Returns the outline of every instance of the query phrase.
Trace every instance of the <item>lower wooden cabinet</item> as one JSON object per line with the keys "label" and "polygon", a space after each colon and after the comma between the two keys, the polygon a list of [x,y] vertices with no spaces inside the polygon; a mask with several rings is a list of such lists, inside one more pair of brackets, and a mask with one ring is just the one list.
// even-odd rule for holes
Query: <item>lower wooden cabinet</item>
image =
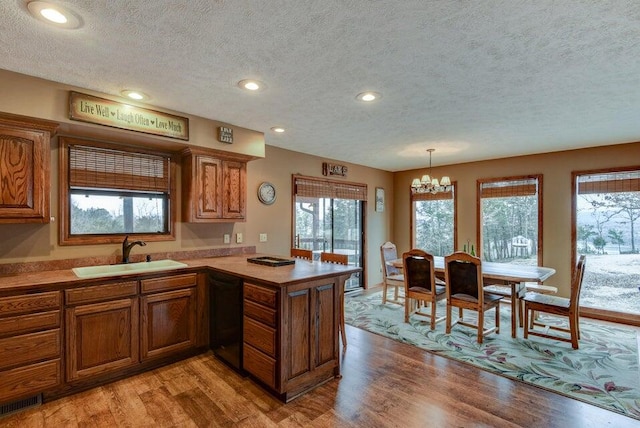
{"label": "lower wooden cabinet", "polygon": [[282,333],[283,341],[281,363],[281,384],[287,400],[293,398],[318,384],[339,374],[338,328],[340,296],[338,279],[332,279],[312,281],[304,284],[287,287],[283,308]]}
{"label": "lower wooden cabinet", "polygon": [[197,292],[197,274],[168,275],[137,280],[107,282],[95,285],[65,290],[66,362],[66,381],[71,383],[90,378],[104,378],[110,374],[117,375],[129,369],[133,370],[146,361],[197,348]]}
{"label": "lower wooden cabinet", "polygon": [[139,341],[138,330],[138,297],[132,297],[108,302],[75,306],[66,309],[67,347],[66,372],[67,380],[72,381],[88,377],[96,376],[130,367],[138,363],[138,345]]}
{"label": "lower wooden cabinet", "polygon": [[143,296],[141,301],[142,313],[142,356],[142,360],[164,356],[196,347],[196,335],[195,286],[186,289]]}
{"label": "lower wooden cabinet", "polygon": [[61,367],[62,345],[61,312],[61,292],[55,291],[0,298],[0,403],[22,399],[44,391],[58,387],[62,383]]}
{"label": "lower wooden cabinet", "polygon": [[293,285],[277,289],[264,285],[244,282],[243,355],[243,368],[252,375],[281,395],[284,400],[288,401],[317,385],[339,374],[338,347],[339,279],[334,278]]}
{"label": "lower wooden cabinet", "polygon": [[62,380],[61,369],[61,359],[56,359],[42,362],[1,372],[2,381],[0,381],[0,403],[13,401],[34,395],[46,390],[60,385]]}

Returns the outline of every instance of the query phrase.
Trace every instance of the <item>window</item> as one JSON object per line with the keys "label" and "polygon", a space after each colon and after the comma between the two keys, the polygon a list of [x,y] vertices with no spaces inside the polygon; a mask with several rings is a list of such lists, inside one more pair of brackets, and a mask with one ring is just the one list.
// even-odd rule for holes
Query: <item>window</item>
{"label": "window", "polygon": [[174,179],[172,158],[169,154],[153,152],[147,149],[134,148],[65,137],[61,137],[60,159],[61,207],[61,245],[111,243],[123,241],[125,235],[132,235],[138,238],[152,241],[174,239],[172,215]]}
{"label": "window", "polygon": [[541,265],[542,259],[542,175],[513,177],[496,179],[478,180],[479,218],[479,232],[477,254],[485,261],[509,263],[517,263],[529,265]]}
{"label": "window", "polygon": [[640,229],[640,167],[627,169],[578,172],[574,172],[574,201],[572,238],[574,261],[578,255],[587,255],[586,267],[581,292],[581,306],[620,313],[639,314],[638,299],[638,286],[640,282],[640,242],[638,230]]}
{"label": "window", "polygon": [[453,252],[457,241],[456,183],[454,181],[451,192],[440,192],[435,194],[425,193],[411,195],[412,211],[412,247],[421,249],[435,256],[445,256]]}

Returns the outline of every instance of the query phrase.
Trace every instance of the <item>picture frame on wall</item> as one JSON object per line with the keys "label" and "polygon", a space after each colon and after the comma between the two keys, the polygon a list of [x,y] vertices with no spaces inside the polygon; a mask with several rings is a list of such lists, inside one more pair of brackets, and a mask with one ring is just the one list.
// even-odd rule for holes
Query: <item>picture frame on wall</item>
{"label": "picture frame on wall", "polygon": [[381,187],[376,187],[375,192],[375,211],[378,212],[383,212],[384,210],[384,189]]}

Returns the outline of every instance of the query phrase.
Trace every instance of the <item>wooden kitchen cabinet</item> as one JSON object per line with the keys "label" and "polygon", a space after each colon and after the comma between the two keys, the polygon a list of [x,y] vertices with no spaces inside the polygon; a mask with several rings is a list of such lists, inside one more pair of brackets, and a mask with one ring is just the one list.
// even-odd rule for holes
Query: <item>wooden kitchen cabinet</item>
{"label": "wooden kitchen cabinet", "polygon": [[260,284],[244,282],[243,354],[243,368],[276,392],[286,401],[290,400],[322,382],[339,374],[337,325],[339,312],[339,278],[331,278],[292,285],[277,290]]}
{"label": "wooden kitchen cabinet", "polygon": [[244,221],[246,213],[246,164],[252,157],[242,155],[190,147],[183,151],[182,172],[183,196],[182,212],[183,222],[213,222]]}
{"label": "wooden kitchen cabinet", "polygon": [[209,296],[207,284],[208,272],[202,271],[194,273],[157,272],[150,274],[98,280],[88,280],[87,284],[77,283],[61,290],[18,294],[0,297],[0,405],[18,405],[42,394],[45,400],[96,386],[123,377],[161,366],[206,350],[209,338]]}
{"label": "wooden kitchen cabinet", "polygon": [[231,219],[244,220],[246,208],[246,162],[242,162],[230,160],[223,160],[222,164],[223,176],[222,209],[222,217],[225,219]]}
{"label": "wooden kitchen cabinet", "polygon": [[336,277],[324,280],[317,280],[287,287],[283,305],[282,324],[282,365],[281,369],[282,389],[287,393],[287,400],[293,398],[316,385],[339,374],[339,365],[338,336],[339,308],[340,302],[339,281]]}
{"label": "wooden kitchen cabinet", "polygon": [[0,404],[22,399],[45,390],[51,389],[60,385],[62,379],[61,372],[62,341],[61,320],[61,293],[54,291],[0,298]]}
{"label": "wooden kitchen cabinet", "polygon": [[65,313],[67,338],[66,343],[66,380],[69,382],[120,371],[138,364],[139,360],[139,322],[137,281],[126,281],[65,290],[66,308]]}
{"label": "wooden kitchen cabinet", "polygon": [[141,361],[162,357],[197,348],[197,327],[196,323],[197,311],[197,274],[191,274],[179,275],[141,280],[141,349]]}
{"label": "wooden kitchen cabinet", "polygon": [[51,121],[8,114],[0,113],[0,185],[0,223],[49,223],[50,215],[50,139],[57,129],[59,124]]}
{"label": "wooden kitchen cabinet", "polygon": [[278,291],[269,287],[245,282],[243,286],[243,305],[244,309],[243,324],[243,368],[275,391],[279,392],[278,362],[281,353],[278,344],[278,336],[277,319],[279,314],[278,307]]}

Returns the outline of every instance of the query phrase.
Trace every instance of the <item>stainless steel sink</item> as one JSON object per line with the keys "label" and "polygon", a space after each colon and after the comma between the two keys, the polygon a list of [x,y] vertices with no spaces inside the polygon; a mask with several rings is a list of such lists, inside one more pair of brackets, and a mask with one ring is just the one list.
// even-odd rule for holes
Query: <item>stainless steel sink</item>
{"label": "stainless steel sink", "polygon": [[90,266],[73,268],[72,270],[77,277],[82,278],[92,278],[114,276],[129,274],[136,274],[150,272],[169,270],[188,267],[188,265],[174,260],[166,259],[147,262],[109,265]]}

